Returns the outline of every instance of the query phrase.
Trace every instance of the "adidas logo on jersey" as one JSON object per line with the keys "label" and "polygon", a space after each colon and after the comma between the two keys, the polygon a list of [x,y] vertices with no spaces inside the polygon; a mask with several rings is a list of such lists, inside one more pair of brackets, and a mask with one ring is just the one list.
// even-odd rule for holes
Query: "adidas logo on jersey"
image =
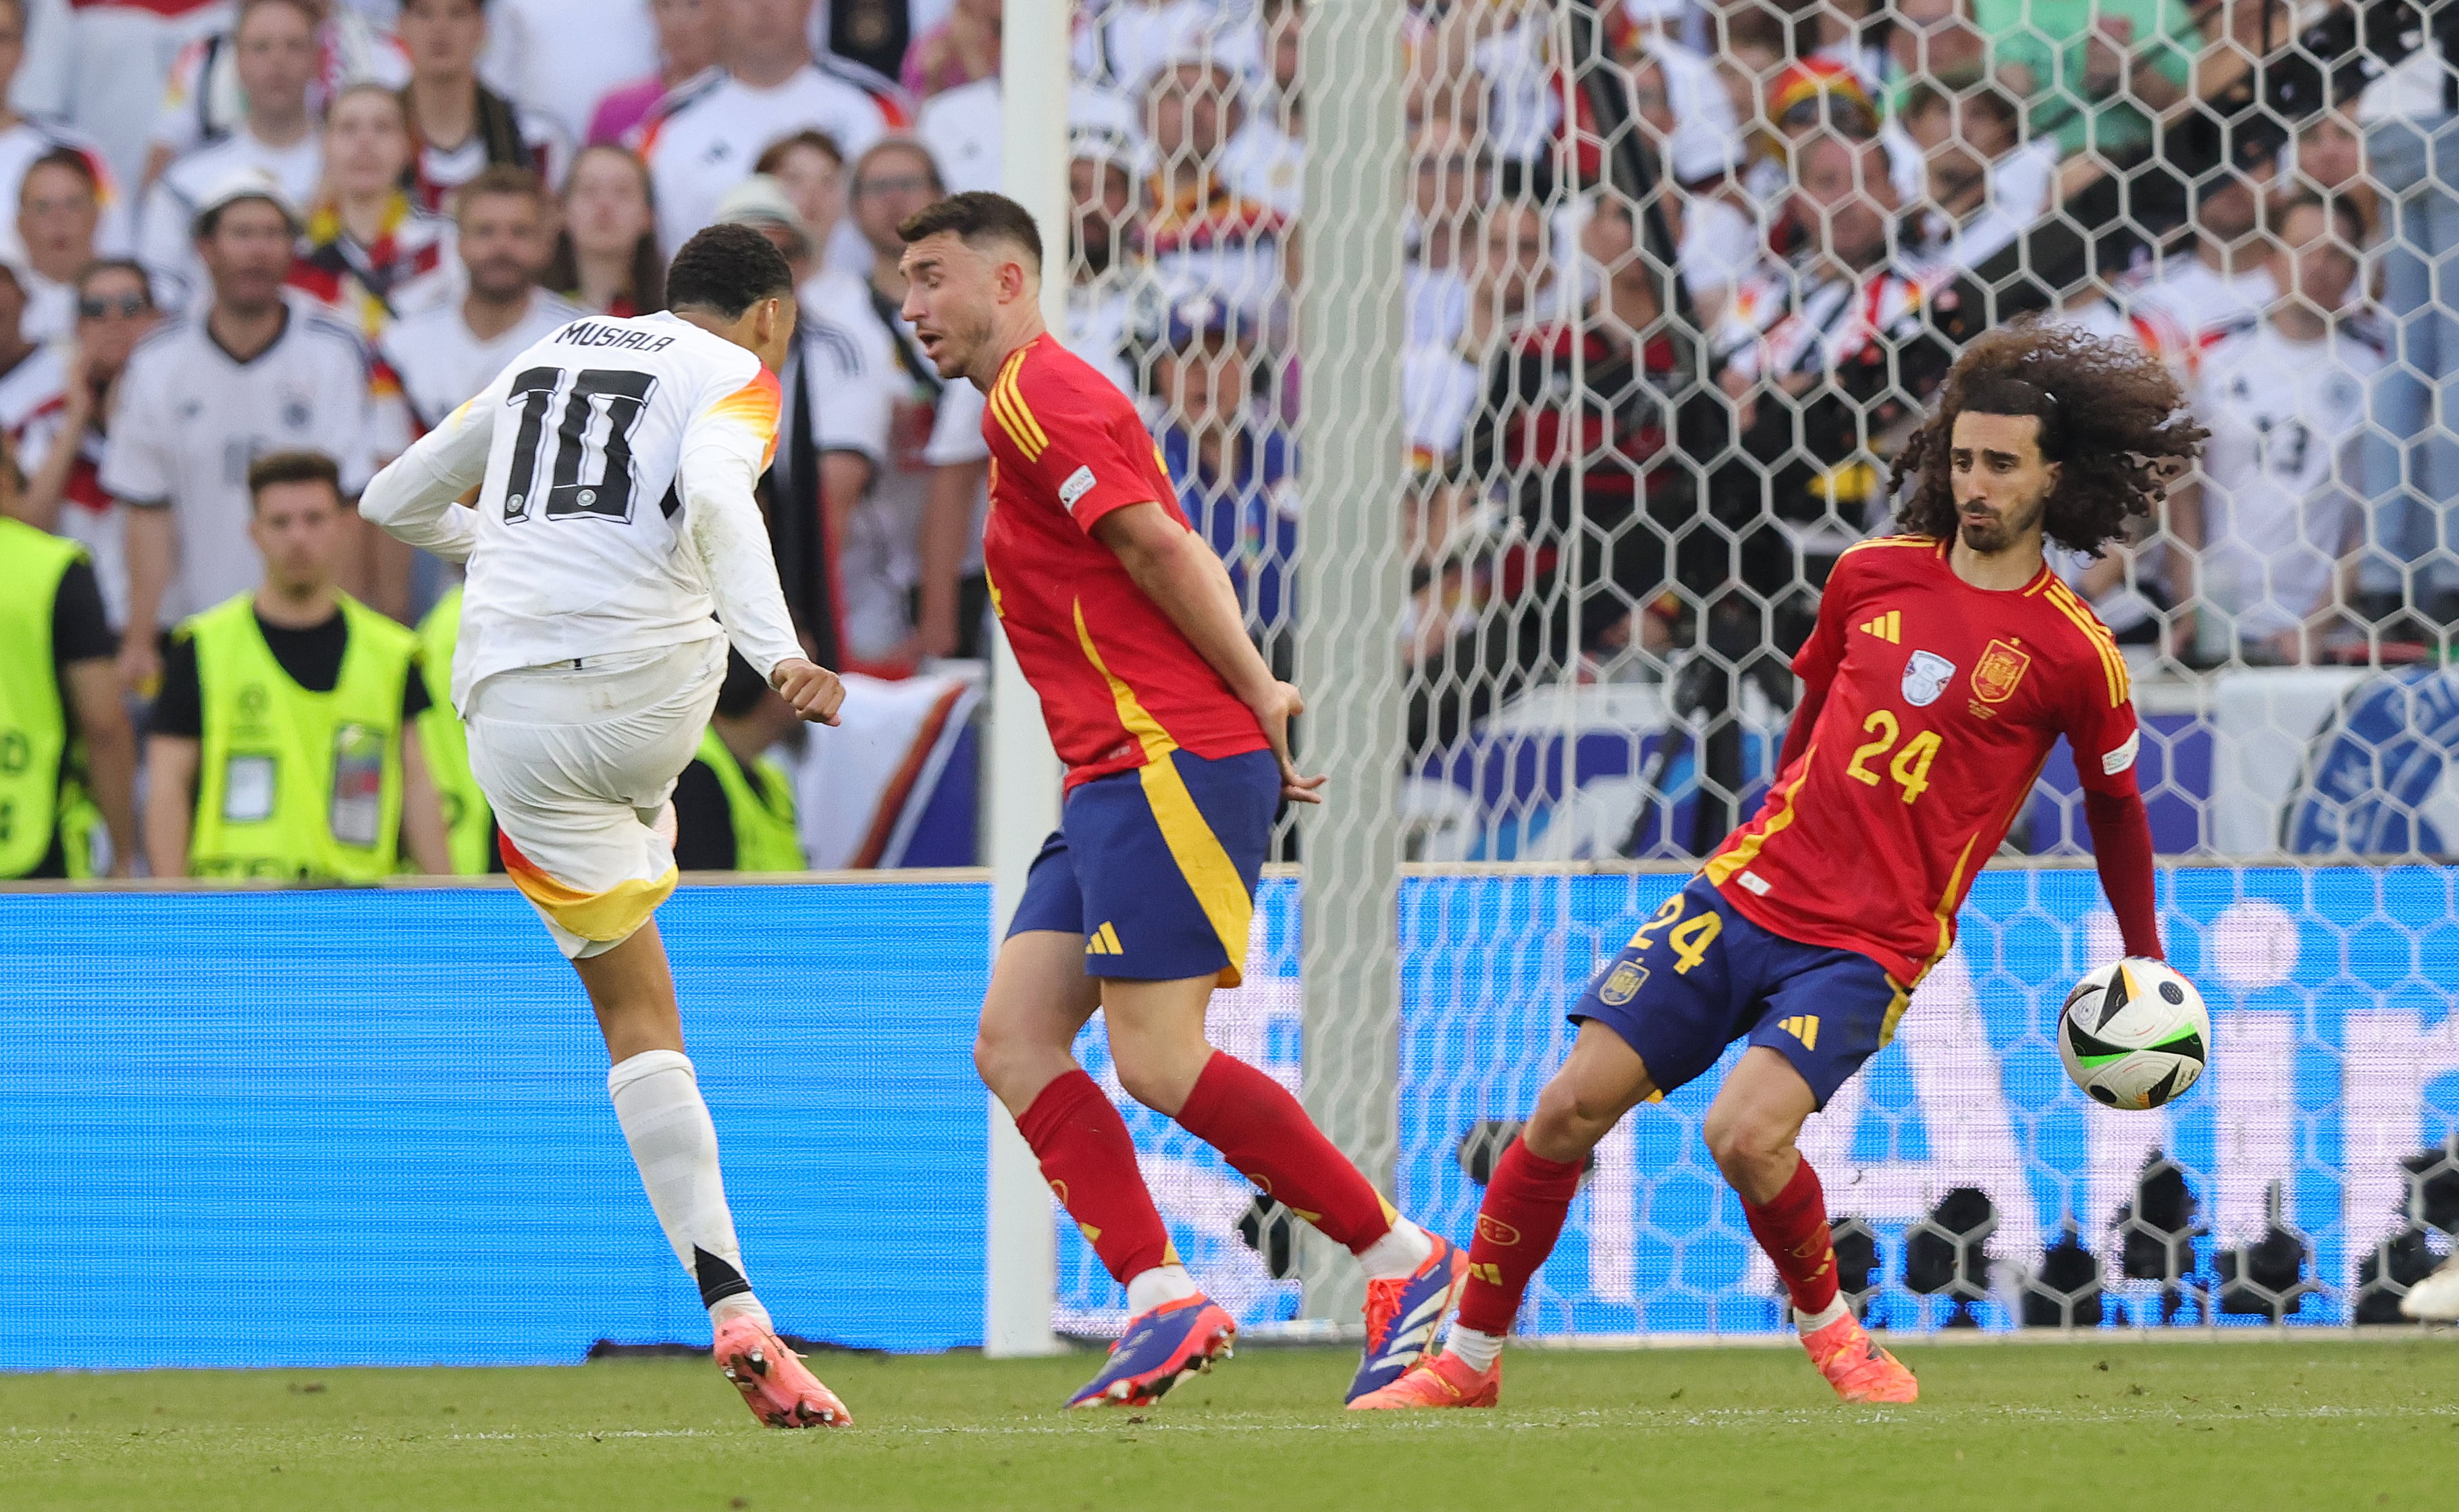
{"label": "adidas logo on jersey", "polygon": [[1858,626],[1860,631],[1872,635],[1890,643],[1899,643],[1901,640],[1901,611],[1890,610]]}
{"label": "adidas logo on jersey", "polygon": [[1106,921],[1088,935],[1085,954],[1094,955],[1119,956],[1124,954],[1124,950],[1113,925]]}
{"label": "adidas logo on jersey", "polygon": [[1805,1048],[1815,1050],[1820,1022],[1817,1016],[1797,1016],[1779,1019],[1777,1027],[1792,1035],[1803,1044]]}

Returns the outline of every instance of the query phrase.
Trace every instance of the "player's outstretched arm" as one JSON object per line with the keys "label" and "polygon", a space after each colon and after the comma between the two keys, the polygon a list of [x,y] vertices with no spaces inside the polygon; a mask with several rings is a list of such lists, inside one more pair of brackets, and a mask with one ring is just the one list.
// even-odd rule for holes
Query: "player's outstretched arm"
{"label": "player's outstretched arm", "polygon": [[2113,793],[2087,788],[2084,792],[2085,816],[2092,837],[2095,861],[2104,892],[2118,922],[2126,955],[2165,960],[2157,924],[2153,844],[2145,806],[2138,791]]}
{"label": "player's outstretched arm", "polygon": [[499,396],[494,387],[463,406],[375,475],[360,497],[360,514],[399,540],[452,561],[467,561],[477,539],[477,512],[458,502],[484,479]]}
{"label": "player's outstretched arm", "polygon": [[686,540],[701,561],[719,618],[735,648],[808,721],[832,724],[845,692],[836,675],[805,659],[784,599],[767,529],[753,493],[774,430],[773,407],[757,425],[729,414],[723,403],[695,414],[683,437],[678,485],[683,500]]}
{"label": "player's outstretched arm", "polygon": [[1134,581],[1167,616],[1261,723],[1280,767],[1284,799],[1319,805],[1326,777],[1301,775],[1293,760],[1288,733],[1290,719],[1304,710],[1298,688],[1275,679],[1246,633],[1235,592],[1219,558],[1205,542],[1155,502],[1144,502],[1112,510],[1094,522],[1090,534],[1119,557]]}

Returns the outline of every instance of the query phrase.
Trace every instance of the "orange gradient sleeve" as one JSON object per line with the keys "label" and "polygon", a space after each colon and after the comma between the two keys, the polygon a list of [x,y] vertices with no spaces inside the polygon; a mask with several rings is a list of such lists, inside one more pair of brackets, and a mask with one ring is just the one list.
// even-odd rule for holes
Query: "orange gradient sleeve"
{"label": "orange gradient sleeve", "polygon": [[711,414],[745,427],[761,439],[763,447],[760,468],[764,472],[773,460],[782,410],[782,394],[778,378],[764,366],[747,385],[712,406]]}

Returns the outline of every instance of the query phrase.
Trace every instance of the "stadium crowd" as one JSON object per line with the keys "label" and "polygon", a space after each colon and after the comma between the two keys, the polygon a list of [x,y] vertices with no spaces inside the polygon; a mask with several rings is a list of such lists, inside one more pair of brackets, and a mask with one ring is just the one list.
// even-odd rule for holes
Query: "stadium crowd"
{"label": "stadium crowd", "polygon": [[[446,570],[364,527],[347,505],[376,469],[560,323],[660,308],[663,256],[712,220],[758,227],[803,280],[783,432],[763,498],[789,605],[816,661],[887,678],[983,651],[981,395],[937,376],[898,314],[897,223],[950,191],[998,187],[1000,0],[0,0],[0,877],[130,872],[357,877],[489,867],[492,833],[442,695],[458,601]],[[1395,44],[1409,165],[1401,385],[1412,480],[1392,522],[1414,577],[1397,650],[1412,671],[1412,752],[1437,751],[1521,688],[1552,679],[1654,680],[1693,642],[1767,664],[1797,643],[1836,554],[1886,525],[1885,467],[1964,335],[2030,310],[2153,346],[2175,366],[2215,440],[2133,549],[2064,568],[2120,638],[2167,670],[2436,655],[2459,622],[2459,558],[2444,541],[2459,441],[2433,420],[2459,345],[2431,271],[2459,232],[2459,192],[2432,165],[2458,115],[2444,42],[2381,0],[1621,0],[1562,11],[1533,0],[1420,0]],[[1266,654],[1291,665],[1299,527],[1297,306],[1307,115],[1299,69],[1304,0],[1091,0],[1075,14],[1068,340],[1143,404],[1189,520],[1227,560]],[[792,725],[758,680],[739,675],[676,802],[685,867],[799,868],[788,786],[765,754]]]}

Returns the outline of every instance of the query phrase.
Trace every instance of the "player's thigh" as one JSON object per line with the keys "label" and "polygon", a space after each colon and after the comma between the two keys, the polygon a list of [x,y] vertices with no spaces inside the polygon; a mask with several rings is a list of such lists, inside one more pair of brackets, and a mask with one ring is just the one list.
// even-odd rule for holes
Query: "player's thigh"
{"label": "player's thigh", "polygon": [[1651,1094],[1671,1093],[1711,1069],[1728,1044],[1750,1026],[1755,1009],[1755,956],[1764,945],[1765,934],[1734,911],[1702,875],[1667,899],[1594,978],[1567,1015],[1584,1028],[1600,1027],[1619,1038],[1644,1066]]}
{"label": "player's thigh", "polygon": [[1069,794],[1061,824],[1082,894],[1087,971],[1107,979],[1163,982],[1207,976],[1233,985],[1243,971],[1252,915],[1252,895],[1269,845],[1279,790],[1278,767],[1269,752],[1253,752],[1213,760],[1175,750],[1139,769],[1090,781]]}
{"label": "player's thigh", "polygon": [[974,1060],[985,1082],[1014,1111],[1020,1112],[1050,1080],[1071,1068],[1073,1040],[1099,1005],[1098,982],[1086,974],[1082,905],[1071,854],[1061,834],[1052,834],[1028,871],[1026,884],[995,961],[977,1029]]}

